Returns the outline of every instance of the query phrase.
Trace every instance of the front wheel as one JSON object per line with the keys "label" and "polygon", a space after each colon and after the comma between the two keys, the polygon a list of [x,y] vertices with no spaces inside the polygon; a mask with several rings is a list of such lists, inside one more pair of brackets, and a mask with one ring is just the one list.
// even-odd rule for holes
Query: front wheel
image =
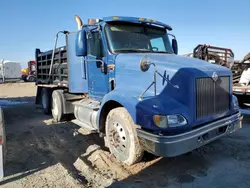
{"label": "front wheel", "polygon": [[139,142],[135,128],[134,122],[133,121],[130,115],[126,109],[122,107],[121,107],[113,109],[109,112],[106,123],[106,140],[105,138],[106,143],[109,148],[110,152],[119,160],[128,165],[131,165],[141,160],[142,157],[144,152]]}

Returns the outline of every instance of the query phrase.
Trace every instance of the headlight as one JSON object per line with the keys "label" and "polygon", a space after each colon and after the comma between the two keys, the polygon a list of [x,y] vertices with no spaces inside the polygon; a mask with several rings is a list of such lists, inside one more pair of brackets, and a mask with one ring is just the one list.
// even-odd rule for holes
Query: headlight
{"label": "headlight", "polygon": [[232,108],[236,110],[238,110],[239,109],[239,105],[238,100],[236,96],[232,95]]}
{"label": "headlight", "polygon": [[155,125],[156,125],[161,128],[175,127],[182,126],[187,124],[187,120],[181,115],[177,114],[178,115],[165,115],[167,116],[159,115],[154,115],[153,118]]}

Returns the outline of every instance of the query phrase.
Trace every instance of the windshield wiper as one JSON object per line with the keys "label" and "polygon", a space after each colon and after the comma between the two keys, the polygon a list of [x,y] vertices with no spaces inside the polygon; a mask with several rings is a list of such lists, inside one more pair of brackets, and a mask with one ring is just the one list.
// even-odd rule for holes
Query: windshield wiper
{"label": "windshield wiper", "polygon": [[161,53],[172,54],[172,53],[165,51],[152,51],[152,53]]}
{"label": "windshield wiper", "polygon": [[128,48],[124,48],[120,49],[113,50],[116,52],[152,52],[148,49],[136,49],[130,48],[132,49]]}

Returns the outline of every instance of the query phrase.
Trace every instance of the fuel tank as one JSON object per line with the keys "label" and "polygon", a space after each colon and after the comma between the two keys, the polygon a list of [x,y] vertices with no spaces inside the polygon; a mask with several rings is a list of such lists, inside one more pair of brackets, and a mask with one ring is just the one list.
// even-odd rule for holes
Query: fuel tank
{"label": "fuel tank", "polygon": [[97,114],[100,106],[99,102],[90,100],[91,99],[84,99],[75,103],[74,104],[75,108],[74,109],[74,114],[77,120],[78,120],[83,124],[87,126],[89,126],[93,128],[97,128],[97,121],[96,123],[97,118]]}

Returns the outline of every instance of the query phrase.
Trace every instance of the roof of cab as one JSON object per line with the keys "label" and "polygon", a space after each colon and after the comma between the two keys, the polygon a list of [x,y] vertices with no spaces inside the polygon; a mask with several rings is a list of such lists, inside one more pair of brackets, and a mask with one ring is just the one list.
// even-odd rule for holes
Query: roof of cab
{"label": "roof of cab", "polygon": [[170,30],[171,32],[172,28],[172,27],[168,25],[158,21],[146,18],[131,17],[117,16],[112,16],[108,17],[105,17],[101,19],[106,22],[121,21],[127,22],[140,23],[147,23],[151,25],[156,25],[157,27],[157,25],[165,28],[166,29]]}

